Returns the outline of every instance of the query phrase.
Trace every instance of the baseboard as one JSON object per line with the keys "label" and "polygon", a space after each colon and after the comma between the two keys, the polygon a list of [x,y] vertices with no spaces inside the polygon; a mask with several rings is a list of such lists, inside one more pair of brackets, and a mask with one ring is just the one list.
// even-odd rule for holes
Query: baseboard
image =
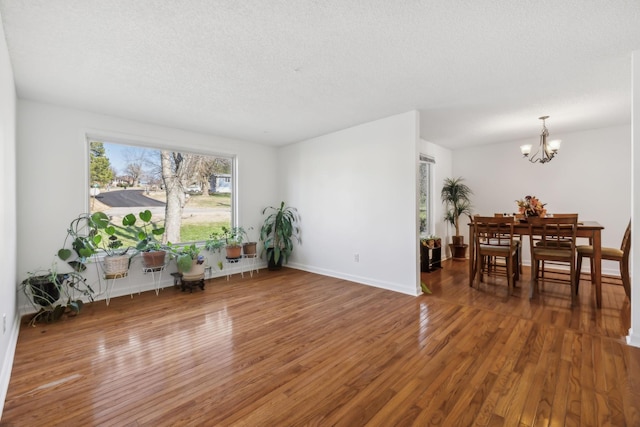
{"label": "baseboard", "polygon": [[634,334],[633,329],[629,329],[629,334],[626,339],[628,345],[640,348],[640,335],[638,334]]}
{"label": "baseboard", "polygon": [[20,326],[20,317],[17,313],[17,317],[14,320],[10,335],[8,348],[5,348],[4,361],[0,375],[0,402],[2,403],[0,406],[0,421],[1,419],[10,381],[13,364]]}
{"label": "baseboard", "polygon": [[357,283],[384,289],[413,296],[421,295],[420,294],[417,289],[409,289],[403,284],[380,281],[365,277],[357,276],[311,266],[295,263],[288,263],[287,267],[335,278],[346,280]]}

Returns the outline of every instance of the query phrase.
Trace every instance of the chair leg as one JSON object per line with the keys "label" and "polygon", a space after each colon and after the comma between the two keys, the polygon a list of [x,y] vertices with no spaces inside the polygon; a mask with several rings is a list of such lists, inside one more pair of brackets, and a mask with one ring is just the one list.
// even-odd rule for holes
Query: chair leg
{"label": "chair leg", "polygon": [[582,259],[583,257],[579,254],[577,255],[576,268],[575,276],[576,286],[576,294],[578,294],[579,290],[580,279],[582,263]]}
{"label": "chair leg", "polygon": [[474,277],[473,282],[475,288],[476,282],[476,280],[478,284],[477,287],[479,290],[479,284],[482,279],[483,273],[483,262],[484,258],[485,257],[478,253],[476,255],[476,277]]}
{"label": "chair leg", "polygon": [[570,266],[570,270],[572,269],[574,271],[570,271],[570,275],[571,295],[571,305],[572,307],[576,305],[577,301],[577,295],[578,295],[575,277],[576,273],[575,268],[575,264]]}
{"label": "chair leg", "polygon": [[[543,260],[537,262],[536,279],[536,291],[539,293],[540,289],[544,290],[544,261]],[[542,280],[542,285],[537,279],[539,278],[543,279]]]}
{"label": "chair leg", "polygon": [[620,269],[622,281],[625,292],[625,293],[629,299],[630,302],[631,300],[630,281],[630,276],[628,263],[626,263],[622,261],[620,261]]}
{"label": "chair leg", "polygon": [[533,296],[538,294],[538,261],[534,259],[531,264],[531,281],[530,294],[530,298],[533,298]]}
{"label": "chair leg", "polygon": [[508,255],[505,259],[507,264],[507,280],[508,292],[508,296],[511,296],[514,285],[514,274],[513,269],[514,271],[513,262],[513,257]]}

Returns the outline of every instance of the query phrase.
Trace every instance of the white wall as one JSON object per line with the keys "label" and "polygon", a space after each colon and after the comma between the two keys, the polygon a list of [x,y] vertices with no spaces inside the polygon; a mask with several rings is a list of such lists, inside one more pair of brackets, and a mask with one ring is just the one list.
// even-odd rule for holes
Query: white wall
{"label": "white wall", "polygon": [[[417,240],[418,227],[416,193],[419,118],[417,112],[411,111],[298,143],[281,148],[279,155],[282,189],[282,200],[298,209],[301,216],[302,244],[295,248],[290,263],[292,267],[414,295],[418,293],[419,286]],[[355,262],[353,254],[359,254],[359,262]]]}
{"label": "white wall", "polygon": [[636,249],[640,246],[640,141],[640,50],[633,52],[632,59],[632,163],[633,167],[632,188],[633,218],[632,227],[631,266],[631,298],[632,304],[631,323],[631,327],[629,331],[628,343],[640,348],[640,277],[635,273],[640,272],[640,250]]}
{"label": "white wall", "polygon": [[[549,213],[578,212],[581,220],[593,220],[603,224],[602,242],[604,246],[619,247],[631,214],[631,167],[630,126],[620,126],[558,135],[549,127],[552,137],[562,139],[562,145],[558,156],[545,165],[533,164],[522,158],[518,147],[526,141],[517,141],[455,151],[453,156],[454,174],[465,177],[474,194],[472,200],[474,214],[491,215],[496,212],[517,212],[516,199],[521,199],[528,195],[537,196],[546,206]],[[617,263],[603,262],[603,273],[608,274],[618,274]],[[530,258],[527,246],[522,256],[526,264]],[[530,142],[535,144],[539,137],[533,134]],[[468,236],[468,227],[464,231]]]}
{"label": "white wall", "polygon": [[15,226],[16,218],[16,166],[15,162],[16,152],[15,124],[16,118],[16,95],[13,76],[1,20],[0,21],[0,162],[2,171],[0,178],[0,256],[2,262],[3,270],[0,276],[0,401],[0,419],[1,417],[11,372],[15,347],[17,340],[19,324],[16,299],[16,253],[17,235]]}
{"label": "white wall", "polygon": [[[18,194],[18,276],[21,281],[26,272],[49,267],[58,248],[62,245],[69,222],[79,214],[88,210],[88,157],[86,133],[108,137],[121,141],[126,140],[170,148],[183,147],[188,150],[206,153],[236,154],[238,159],[238,195],[239,225],[259,229],[262,222],[261,210],[277,197],[276,170],[276,149],[253,143],[169,128],[29,101],[19,100],[17,114],[17,138],[19,142],[17,152]],[[113,296],[128,294],[130,290],[145,290],[154,288],[152,277],[132,268],[132,277],[115,282]],[[161,287],[173,284],[168,273],[163,276]],[[90,282],[98,279],[90,274]]]}
{"label": "white wall", "polygon": [[[445,210],[440,197],[442,186],[445,179],[452,177],[452,151],[430,142],[420,139],[420,153],[428,155],[435,159],[433,186],[431,190],[433,194],[433,203],[435,223],[435,235],[442,238],[442,242],[449,243],[454,232],[451,226],[443,220]],[[444,243],[443,247],[445,251],[442,255],[443,259],[451,256],[448,245]]]}

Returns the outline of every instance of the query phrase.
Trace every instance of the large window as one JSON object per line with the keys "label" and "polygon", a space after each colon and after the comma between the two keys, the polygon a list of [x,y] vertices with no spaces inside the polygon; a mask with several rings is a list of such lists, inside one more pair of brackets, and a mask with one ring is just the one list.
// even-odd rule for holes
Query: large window
{"label": "large window", "polygon": [[[101,140],[89,139],[90,198],[89,203],[91,213],[101,211],[112,217],[112,223],[117,226],[122,224],[122,217],[129,213],[137,214],[147,209],[152,212],[152,221],[156,226],[165,227],[164,241],[174,243],[197,242],[207,240],[212,234],[220,231],[223,226],[230,227],[234,219],[233,204],[234,191],[233,178],[234,159],[230,157],[129,145]],[[120,235],[125,241],[132,236]]]}

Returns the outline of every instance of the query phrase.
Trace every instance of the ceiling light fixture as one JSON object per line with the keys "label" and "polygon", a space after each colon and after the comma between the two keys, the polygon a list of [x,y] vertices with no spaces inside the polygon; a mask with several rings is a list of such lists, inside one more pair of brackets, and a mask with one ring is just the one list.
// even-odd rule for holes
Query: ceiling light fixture
{"label": "ceiling light fixture", "polygon": [[559,150],[561,142],[560,140],[554,140],[547,142],[549,132],[545,125],[545,120],[549,118],[549,116],[543,116],[538,118],[543,121],[542,131],[540,135],[540,146],[539,150],[529,157],[532,148],[532,144],[528,144],[520,146],[521,152],[525,158],[527,158],[532,163],[546,163],[552,160]]}

